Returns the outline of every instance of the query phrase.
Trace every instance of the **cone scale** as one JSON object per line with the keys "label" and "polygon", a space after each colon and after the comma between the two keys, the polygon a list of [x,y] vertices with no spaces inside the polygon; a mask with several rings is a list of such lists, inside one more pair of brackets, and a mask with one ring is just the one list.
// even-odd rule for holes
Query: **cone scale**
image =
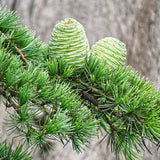
{"label": "cone scale", "polygon": [[110,37],[106,37],[106,38],[100,40],[93,45],[91,49],[91,54],[98,57],[99,58],[106,64],[112,67],[116,68],[116,67],[124,65],[126,60],[126,52],[127,54],[126,48],[124,43],[115,38]]}
{"label": "cone scale", "polygon": [[51,38],[50,45],[49,45],[52,57],[58,58],[62,57],[64,59],[71,65],[73,65],[79,68],[80,66],[81,68],[84,64],[85,58],[87,54],[89,51],[89,44],[83,27],[80,23],[75,20],[71,18],[66,18],[66,19],[60,22],[54,27]]}

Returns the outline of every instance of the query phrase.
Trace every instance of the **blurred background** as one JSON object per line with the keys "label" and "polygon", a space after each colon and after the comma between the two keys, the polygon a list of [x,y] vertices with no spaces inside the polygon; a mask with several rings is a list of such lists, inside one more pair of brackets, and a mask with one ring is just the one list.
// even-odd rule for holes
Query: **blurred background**
{"label": "blurred background", "polygon": [[[42,42],[49,43],[52,30],[55,24],[67,17],[74,18],[81,23],[84,27],[91,46],[97,41],[105,37],[114,37],[119,39],[125,43],[127,48],[127,65],[132,65],[136,69],[144,76],[151,80],[156,87],[160,89],[160,0],[0,0],[0,4],[3,8],[5,5],[8,9],[17,11],[24,25],[28,26],[31,29],[36,31],[36,36],[40,37]],[[106,152],[106,145],[105,141],[99,145],[97,139],[89,147],[86,152],[78,155],[72,151],[71,145],[67,145],[64,149],[60,143],[55,143],[54,146],[55,151],[50,151],[46,153],[46,160],[80,160],[115,160],[114,156],[109,149]],[[143,152],[143,160],[160,160],[160,155],[155,147],[151,147],[152,155],[146,152]],[[41,152],[37,152],[34,159],[44,160],[43,159]]]}

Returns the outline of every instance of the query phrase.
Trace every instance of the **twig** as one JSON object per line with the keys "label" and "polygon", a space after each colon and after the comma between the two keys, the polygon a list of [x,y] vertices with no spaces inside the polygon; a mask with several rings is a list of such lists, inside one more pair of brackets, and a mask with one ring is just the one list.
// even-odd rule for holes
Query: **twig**
{"label": "twig", "polygon": [[103,111],[103,115],[105,119],[110,126],[113,131],[117,130],[116,129],[113,125],[113,122],[109,120],[107,116],[106,116],[104,112]]}
{"label": "twig", "polygon": [[14,47],[21,56],[22,60],[26,63],[27,63],[27,59],[26,59],[25,55],[23,55],[22,51],[20,50],[22,49],[20,49],[12,42],[10,37],[7,37],[4,33],[3,34],[1,30],[0,33],[2,35],[3,35],[4,38],[10,42],[10,44],[14,46]]}
{"label": "twig", "polygon": [[[6,108],[8,108],[13,107],[16,112],[19,113],[18,106],[19,105],[15,103],[13,99],[9,96],[8,97],[4,91],[2,94],[5,98],[6,100],[6,105],[5,103]],[[7,103],[8,100],[9,103]]]}
{"label": "twig", "polygon": [[[98,100],[96,99],[94,99],[94,97],[88,93],[83,91],[81,91],[82,97],[87,100],[91,102],[93,104],[98,107]],[[112,130],[116,130],[117,129],[113,126],[113,122],[108,119],[108,118],[103,111],[99,110],[103,115],[106,121],[110,126],[112,129]]]}
{"label": "twig", "polygon": [[89,101],[96,106],[98,106],[98,102],[93,96],[88,93],[84,91],[81,91],[82,98],[83,98]]}

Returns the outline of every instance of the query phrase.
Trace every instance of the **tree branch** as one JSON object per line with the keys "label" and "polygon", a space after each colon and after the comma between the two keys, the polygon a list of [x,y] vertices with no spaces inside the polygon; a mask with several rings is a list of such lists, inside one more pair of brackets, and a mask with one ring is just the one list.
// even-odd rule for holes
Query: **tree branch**
{"label": "tree branch", "polygon": [[20,55],[22,59],[26,64],[27,62],[27,60],[25,55],[23,55],[22,51],[20,50],[22,49],[20,49],[12,42],[10,37],[7,37],[4,33],[3,34],[1,30],[0,33],[6,40],[8,40],[9,43],[13,46],[14,46],[14,47]]}

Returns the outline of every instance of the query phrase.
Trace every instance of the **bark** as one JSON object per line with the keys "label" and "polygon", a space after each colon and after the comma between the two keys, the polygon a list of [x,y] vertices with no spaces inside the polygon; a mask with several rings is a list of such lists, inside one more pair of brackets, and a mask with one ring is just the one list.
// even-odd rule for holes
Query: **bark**
{"label": "bark", "polygon": [[132,35],[130,43],[129,41],[129,46],[128,63],[135,67],[137,69],[144,75],[154,82],[155,86],[156,84],[159,89],[160,79],[160,46],[159,48],[160,42],[160,22],[159,24],[160,16],[160,11],[159,9],[160,5],[160,1],[153,0],[151,1],[149,0],[145,0],[141,5],[137,11],[136,14],[134,22],[132,26]]}

